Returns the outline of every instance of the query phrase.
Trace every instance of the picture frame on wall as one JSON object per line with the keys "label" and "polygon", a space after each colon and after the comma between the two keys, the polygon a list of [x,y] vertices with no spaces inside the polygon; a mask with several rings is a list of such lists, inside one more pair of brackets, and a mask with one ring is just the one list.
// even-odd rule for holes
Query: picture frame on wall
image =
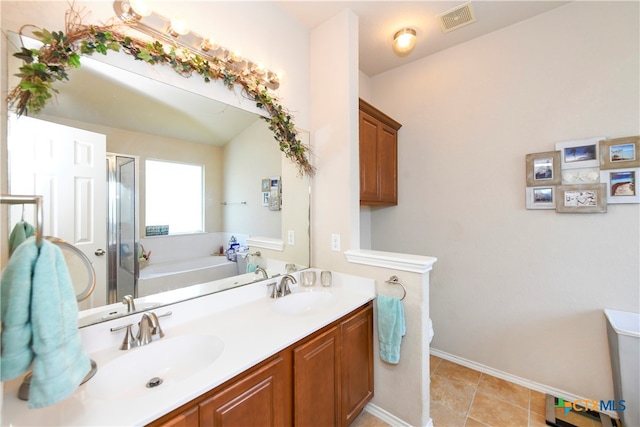
{"label": "picture frame on wall", "polygon": [[556,185],[561,184],[560,163],[560,151],[547,151],[549,152],[532,153],[526,155],[526,181],[527,187],[532,187]]}
{"label": "picture frame on wall", "polygon": [[564,185],[556,187],[556,212],[561,213],[605,213],[607,210],[607,188],[605,184],[602,183],[598,184],[570,185]]}
{"label": "picture frame on wall", "polygon": [[640,167],[640,136],[619,138],[607,140],[603,140],[599,142],[600,152],[600,169],[610,169],[631,168]]}
{"label": "picture frame on wall", "polygon": [[540,187],[526,187],[526,209],[555,209],[555,186],[544,186]]}
{"label": "picture frame on wall", "polygon": [[600,172],[600,180],[606,186],[607,196],[607,203],[611,204],[626,203],[640,203],[640,194],[638,190],[638,180],[640,177],[640,167],[638,168],[610,169],[604,170]]}
{"label": "picture frame on wall", "polygon": [[591,168],[596,168],[600,166],[599,157],[599,142],[606,137],[592,137],[590,138],[559,142],[555,143],[555,149],[560,151],[561,159],[561,167],[563,170],[568,169]]}
{"label": "picture frame on wall", "polygon": [[570,169],[562,170],[561,174],[562,176],[562,185],[570,185],[591,184],[600,183],[600,168],[582,168],[580,169]]}

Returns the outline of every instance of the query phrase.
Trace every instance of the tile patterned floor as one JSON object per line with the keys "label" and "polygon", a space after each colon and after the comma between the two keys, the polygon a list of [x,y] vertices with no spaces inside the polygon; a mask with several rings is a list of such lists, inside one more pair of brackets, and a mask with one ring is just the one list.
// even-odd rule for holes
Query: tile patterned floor
{"label": "tile patterned floor", "polygon": [[[434,427],[545,427],[545,398],[544,394],[474,370],[434,356],[430,356],[431,382],[431,392],[430,413]],[[351,427],[385,427],[390,425],[364,411],[352,422]]]}
{"label": "tile patterned floor", "polygon": [[431,399],[430,414],[435,427],[541,427],[545,426],[545,394],[524,387],[434,356],[430,356],[431,382]]}

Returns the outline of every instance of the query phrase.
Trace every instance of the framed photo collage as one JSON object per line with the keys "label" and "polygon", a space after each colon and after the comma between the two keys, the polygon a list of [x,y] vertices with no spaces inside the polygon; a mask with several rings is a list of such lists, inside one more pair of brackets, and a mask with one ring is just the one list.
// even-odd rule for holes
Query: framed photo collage
{"label": "framed photo collage", "polygon": [[597,137],[555,143],[555,151],[526,154],[526,209],[554,209],[559,213],[606,213],[608,204],[640,203],[640,193],[638,187],[640,176],[640,136],[611,139]]}

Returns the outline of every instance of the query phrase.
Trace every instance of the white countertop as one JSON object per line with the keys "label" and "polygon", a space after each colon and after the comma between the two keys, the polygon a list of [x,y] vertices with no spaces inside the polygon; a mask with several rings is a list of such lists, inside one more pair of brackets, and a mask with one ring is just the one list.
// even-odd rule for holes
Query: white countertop
{"label": "white countertop", "polygon": [[[51,407],[40,409],[28,409],[27,402],[17,399],[17,392],[23,377],[4,383],[2,426],[89,426],[144,425],[188,402],[299,340],[336,320],[375,297],[374,280],[341,274],[333,272],[333,286],[323,289],[318,282],[313,288],[292,287],[293,292],[317,291],[333,293],[332,303],[321,311],[297,316],[280,314],[271,309],[275,301],[267,297],[266,281],[153,310],[159,315],[171,310],[172,316],[159,319],[166,336],[163,340],[183,335],[213,335],[224,341],[224,348],[219,358],[199,372],[169,386],[146,389],[136,398],[106,399],[93,397],[88,386],[92,380],[78,389],[71,397]],[[129,323],[138,323],[141,313],[133,316],[117,319],[81,329],[84,348],[98,364],[98,371],[110,361],[139,349],[123,351],[118,349],[124,333],[111,333],[109,328]]]}

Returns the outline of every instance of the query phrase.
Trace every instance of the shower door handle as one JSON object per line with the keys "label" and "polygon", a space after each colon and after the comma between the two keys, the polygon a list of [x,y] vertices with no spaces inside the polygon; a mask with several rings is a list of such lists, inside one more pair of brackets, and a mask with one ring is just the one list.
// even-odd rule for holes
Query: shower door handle
{"label": "shower door handle", "polygon": [[106,252],[102,249],[98,249],[93,253],[97,256],[104,256]]}

